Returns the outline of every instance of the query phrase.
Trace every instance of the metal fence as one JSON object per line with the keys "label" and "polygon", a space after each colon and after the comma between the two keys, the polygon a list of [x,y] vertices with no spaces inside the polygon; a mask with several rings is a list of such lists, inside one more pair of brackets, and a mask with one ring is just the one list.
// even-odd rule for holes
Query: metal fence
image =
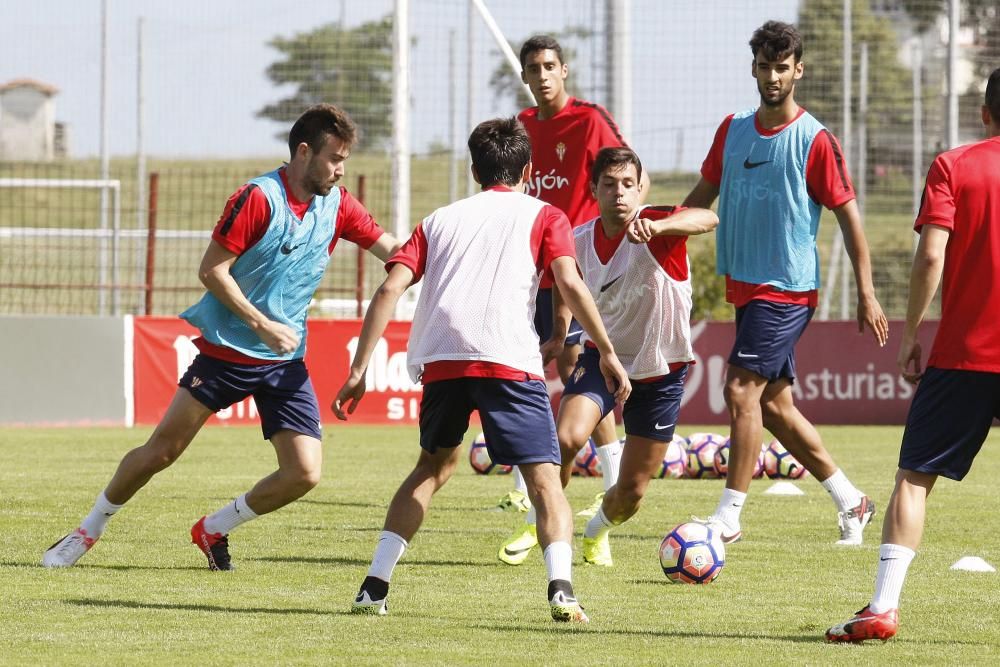
{"label": "metal fence", "polygon": [[[890,315],[904,314],[912,220],[924,172],[937,151],[980,136],[978,113],[986,72],[1000,65],[1000,12],[994,2],[960,1],[957,30],[950,30],[949,3],[938,0],[777,0],[680,3],[651,0],[529,0],[301,1],[289,8],[261,0],[232,3],[37,0],[0,9],[7,36],[0,43],[0,179],[105,179],[118,181],[121,234],[115,249],[118,275],[100,270],[113,201],[109,189],[0,187],[0,313],[93,313],[116,306],[124,313],[175,313],[197,297],[196,269],[207,235],[230,193],[249,177],[274,167],[288,153],[282,142],[292,119],[312,102],[328,101],[343,105],[358,121],[365,136],[348,163],[347,187],[355,191],[359,173],[366,176],[366,203],[389,229],[394,218],[411,227],[431,210],[469,191],[464,141],[472,125],[487,117],[512,114],[529,103],[477,6],[481,4],[514,49],[531,34],[552,33],[564,44],[573,94],[609,106],[653,176],[653,203],[679,203],[693,183],[717,125],[727,114],[756,105],[747,42],[754,28],[770,18],[796,22],[804,34],[806,73],[796,98],[840,138],[849,157],[873,252],[877,292]],[[395,198],[392,163],[393,15],[402,4],[409,4],[409,203]],[[61,157],[24,159],[12,134],[30,132],[32,110],[57,125]],[[344,243],[318,298],[351,300],[359,289],[355,250]],[[703,287],[698,316],[729,317],[712,285],[713,239],[698,239],[691,248]],[[154,270],[148,278],[149,173],[159,172]],[[837,261],[835,220],[828,214],[820,227],[825,278]],[[839,278],[829,282],[830,317],[842,316],[852,299]],[[383,272],[368,258],[359,291],[368,295]],[[97,230],[88,235],[30,232],[39,228]],[[32,109],[10,92],[37,92]],[[107,54],[107,75],[102,77],[101,54]]]}

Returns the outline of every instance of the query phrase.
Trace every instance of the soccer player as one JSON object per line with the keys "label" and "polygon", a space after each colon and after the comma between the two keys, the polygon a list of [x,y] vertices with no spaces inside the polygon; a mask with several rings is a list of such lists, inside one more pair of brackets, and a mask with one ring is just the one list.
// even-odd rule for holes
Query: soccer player
{"label": "soccer player", "polygon": [[344,164],[356,139],[356,127],[346,113],[332,105],[322,104],[309,108],[292,126],[288,140],[291,159],[285,166],[251,180],[230,197],[201,262],[199,277],[208,290],[200,301],[180,315],[199,329],[202,335],[194,341],[199,353],[183,377],[164,417],[145,444],[125,454],[110,482],[76,530],[55,543],[42,557],[45,567],[66,567],[75,564],[102,535],[110,518],[156,474],[173,464],[213,413],[253,395],[261,418],[263,435],[275,448],[279,468],[229,504],[197,521],[191,530],[192,542],[205,554],[211,570],[232,570],[227,534],[237,526],[291,503],[312,489],[320,479],[322,449],[319,407],[304,361],[307,308],[339,237],[347,238],[385,261],[399,248],[399,242],[377,225],[367,210],[342,187],[335,185],[344,175]]}
{"label": "soccer player", "polygon": [[794,405],[791,385],[795,376],[794,347],[815,311],[820,274],[816,238],[822,205],[834,211],[854,270],[858,296],[857,317],[859,333],[867,324],[879,346],[885,345],[889,326],[873,290],[869,252],[853,190],[840,147],[831,133],[794,101],[795,83],[803,76],[802,41],[794,26],[771,20],[756,30],[749,43],[753,54],[752,70],[760,96],[759,107],[727,117],[717,130],[713,145],[701,169],[701,179],[683,203],[687,206],[708,207],[719,196],[717,240],[717,272],[726,277],[727,300],[736,307],[736,337],[729,359],[724,395],[731,420],[731,455],[725,490],[709,521],[720,527],[723,542],[732,543],[741,538],[740,517],[759,452],[763,427],[767,428],[829,492],[837,506],[841,545],[861,544],[865,527],[875,514],[875,504],[849,481],[824,447],[819,433]]}
{"label": "soccer player", "polygon": [[[961,482],[981,448],[995,418],[1000,418],[1000,193],[1000,67],[989,76],[981,113],[988,139],[944,152],[935,159],[929,170],[915,227],[920,236],[911,271],[906,322],[896,361],[903,377],[917,386],[909,411],[901,446],[895,484],[884,522],[874,594],[869,604],[849,620],[826,631],[827,641],[848,642],[890,638],[897,633],[899,600],[906,573],[922,537],[927,499],[939,475]],[[941,318],[924,372],[917,330],[940,282],[942,286]]]}
{"label": "soccer player", "polygon": [[[522,68],[522,79],[529,87],[537,106],[523,110],[518,116],[531,138],[533,168],[527,183],[527,193],[555,206],[565,212],[574,228],[598,216],[597,203],[589,187],[590,171],[597,152],[604,147],[627,146],[609,111],[598,105],[571,97],[565,87],[569,69],[558,41],[548,35],[533,36],[523,44],[519,55]],[[579,356],[581,330],[577,322],[553,319],[552,282],[543,276],[535,312],[535,326],[542,343],[562,351],[555,360],[564,385]],[[525,502],[523,482],[515,468],[515,489],[501,499],[499,507],[529,512],[526,522],[499,550],[498,558],[514,566],[524,561],[538,541],[533,531],[534,517],[530,514],[530,503]],[[609,414],[594,431],[593,436],[602,470],[605,491],[616,481],[621,451],[613,416]],[[602,492],[590,508],[583,510],[579,515],[592,516],[600,505]],[[643,198],[648,188],[648,175],[643,174]]]}
{"label": "soccer player", "polygon": [[[608,537],[610,529],[628,520],[638,509],[652,475],[661,464],[675,430],[688,366],[693,360],[690,327],[692,297],[689,262],[686,250],[687,236],[711,232],[719,223],[715,213],[707,209],[640,205],[642,164],[630,148],[603,148],[596,156],[589,185],[599,205],[600,216],[575,229],[576,254],[582,277],[596,303],[608,335],[631,379],[633,390],[623,409],[626,437],[617,481],[606,493],[599,509],[586,526],[583,543],[584,562],[608,567],[613,564]],[[584,349],[563,393],[556,426],[563,457],[562,478],[564,485],[569,481],[574,459],[596,424],[614,409],[614,399],[598,371],[601,354],[585,332],[582,338]]]}
{"label": "soccer player", "polygon": [[572,514],[559,481],[560,455],[532,316],[539,276],[550,270],[570,307],[601,352],[601,372],[617,402],[628,399],[630,382],[610,343],[590,294],[578,275],[569,223],[563,211],[522,193],[531,172],[531,147],[523,126],[514,118],[488,120],[478,125],[469,138],[473,174],[483,192],[432,212],[388,264],[388,276],[374,295],[363,326],[349,376],[333,404],[334,413],[344,420],[364,394],[366,366],[400,296],[414,280],[424,280],[409,339],[407,362],[412,376],[424,384],[420,410],[420,455],[416,465],[392,499],[370,568],[353,605],[352,612],[384,615],[392,571],[422,523],[434,493],[451,477],[459,457],[459,450],[472,410],[479,410],[490,458],[499,464],[520,465],[538,518],[538,535],[544,550],[551,616],[557,621],[588,621],[574,594],[571,581]]}

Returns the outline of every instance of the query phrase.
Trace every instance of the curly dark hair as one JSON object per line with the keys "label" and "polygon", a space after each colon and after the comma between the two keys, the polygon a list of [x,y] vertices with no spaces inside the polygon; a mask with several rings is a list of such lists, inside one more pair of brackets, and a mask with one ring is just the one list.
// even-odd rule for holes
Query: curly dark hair
{"label": "curly dark hair", "polygon": [[787,23],[776,21],[768,21],[757,29],[749,42],[754,58],[761,52],[768,61],[782,61],[793,55],[797,64],[801,59],[803,50],[802,38],[795,26]]}

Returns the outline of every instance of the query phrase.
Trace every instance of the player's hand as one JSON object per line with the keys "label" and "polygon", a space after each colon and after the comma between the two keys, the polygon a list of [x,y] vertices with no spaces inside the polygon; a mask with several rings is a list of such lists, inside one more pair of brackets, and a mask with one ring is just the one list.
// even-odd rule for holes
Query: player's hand
{"label": "player's hand", "polygon": [[602,374],[605,378],[608,391],[613,394],[617,403],[622,404],[626,401],[631,392],[631,383],[625,370],[615,354],[604,355],[602,352],[599,363]]}
{"label": "player's hand", "polygon": [[631,242],[637,244],[646,243],[654,237],[651,220],[643,218],[636,218],[626,225],[626,238]]}
{"label": "player's hand", "polygon": [[921,358],[922,354],[920,343],[915,337],[911,340],[905,337],[903,338],[897,358],[897,365],[901,374],[904,379],[912,384],[917,384],[923,375]]}
{"label": "player's hand", "polygon": [[294,329],[282,323],[268,320],[257,332],[262,341],[275,353],[281,355],[286,355],[291,353],[298,349],[300,342],[300,338]]}
{"label": "player's hand", "polygon": [[543,360],[543,366],[548,364],[551,361],[558,358],[563,352],[565,345],[565,336],[554,336],[540,346],[540,350]]}
{"label": "player's hand", "polygon": [[[342,421],[346,421],[349,414],[353,414],[366,391],[365,373],[356,374],[352,372],[338,392],[336,397],[332,404],[332,409],[336,417]],[[346,415],[343,409],[346,407]]]}
{"label": "player's hand", "polygon": [[862,334],[866,324],[872,331],[876,341],[880,347],[884,347],[888,339],[889,330],[888,321],[878,301],[874,296],[867,299],[860,299],[857,308],[857,312],[858,330]]}

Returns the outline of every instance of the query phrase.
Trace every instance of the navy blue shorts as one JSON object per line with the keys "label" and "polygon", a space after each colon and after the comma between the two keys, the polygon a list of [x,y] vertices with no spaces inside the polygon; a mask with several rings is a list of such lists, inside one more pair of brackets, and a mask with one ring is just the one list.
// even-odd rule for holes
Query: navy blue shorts
{"label": "navy blue shorts", "polygon": [[321,425],[318,401],[304,362],[300,359],[271,364],[251,365],[236,364],[198,354],[178,384],[188,390],[194,398],[213,411],[222,410],[252,395],[260,418],[264,439],[271,439],[276,432],[286,429],[321,439]]}
{"label": "navy blue shorts", "polygon": [[[632,392],[624,405],[622,414],[626,434],[659,441],[668,442],[672,439],[677,421],[688,367],[685,366],[653,382],[632,381]],[[594,401],[601,410],[602,418],[611,412],[615,405],[614,396],[608,391],[599,367],[600,353],[595,348],[585,347],[563,392],[563,396],[582,395]]]}
{"label": "navy blue shorts", "polygon": [[561,455],[556,436],[550,401],[545,383],[539,380],[518,381],[489,378],[467,377],[432,382],[424,386],[420,407],[420,446],[433,455],[439,448],[454,448],[462,443],[473,410],[478,410],[490,457],[496,463],[507,465],[538,463],[561,464]]}
{"label": "navy blue shorts", "polygon": [[[552,306],[552,288],[541,288],[537,290],[534,320],[535,328],[541,343],[548,341],[551,337],[554,324]],[[580,345],[583,328],[574,317],[570,322],[568,334],[565,340],[565,345]]]}
{"label": "navy blue shorts", "polygon": [[971,468],[972,463],[988,434],[994,418],[1000,418],[1000,373],[948,369],[928,368],[918,385],[909,410],[899,457],[899,468],[912,471],[943,476],[958,481],[962,480]]}
{"label": "navy blue shorts", "polygon": [[807,306],[772,302],[761,300],[753,300],[736,310],[736,337],[728,363],[755,373],[770,381],[786,378],[795,381],[795,363],[794,348],[812,317],[815,309]]}

